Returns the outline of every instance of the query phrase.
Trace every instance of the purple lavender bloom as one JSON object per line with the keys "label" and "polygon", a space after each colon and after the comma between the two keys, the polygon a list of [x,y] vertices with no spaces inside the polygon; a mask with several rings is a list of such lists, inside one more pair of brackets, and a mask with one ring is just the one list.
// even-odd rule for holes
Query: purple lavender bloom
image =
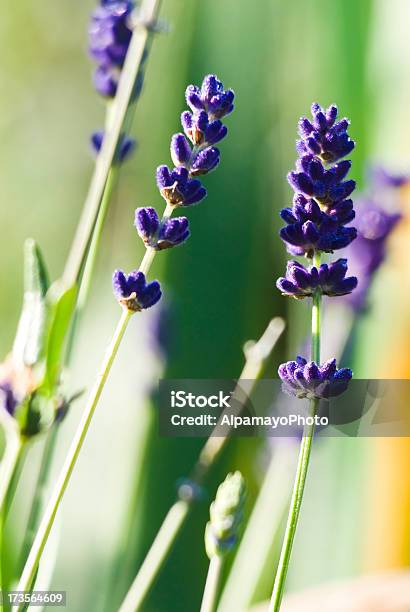
{"label": "purple lavender bloom", "polygon": [[173,247],[181,244],[187,240],[190,234],[188,219],[185,217],[178,217],[169,219],[162,223],[159,233],[158,240],[158,249],[161,250]]}
{"label": "purple lavender bloom", "polygon": [[157,181],[157,185],[163,198],[170,204],[174,206],[188,206],[200,202],[206,195],[206,190],[198,179],[190,179],[188,170],[184,167],[178,167],[171,170],[165,165],[158,167],[156,177]]}
{"label": "purple lavender bloom", "polygon": [[310,220],[289,224],[280,230],[280,236],[286,244],[289,253],[296,256],[303,256],[312,257],[315,251],[319,251],[331,253],[336,250],[344,248],[350,244],[357,236],[357,232],[355,228],[338,225],[335,221],[325,216],[319,223],[315,223]]}
{"label": "purple lavender bloom", "polygon": [[171,156],[173,162],[175,166],[184,166],[188,165],[191,159],[192,152],[188,141],[186,137],[182,133],[178,133],[173,135],[170,148]]}
{"label": "purple lavender bloom", "polygon": [[337,207],[338,203],[343,201],[351,195],[355,188],[356,184],[353,180],[343,181],[349,171],[351,166],[351,162],[346,160],[342,161],[326,170],[320,160],[312,155],[305,155],[297,161],[297,171],[288,173],[288,181],[296,193],[301,193],[306,196],[313,197],[321,206],[330,208]]}
{"label": "purple lavender bloom", "polygon": [[279,366],[278,372],[282,382],[282,390],[289,395],[294,396],[300,399],[328,399],[342,394],[347,388],[348,384],[352,377],[352,371],[347,368],[342,368],[338,370],[336,366],[336,359],[328,360],[324,364],[319,365],[312,361],[308,362],[303,357],[298,356],[295,361],[291,361],[284,363]]}
{"label": "purple lavender bloom", "polygon": [[322,264],[318,269],[314,266],[306,268],[298,262],[294,261],[289,261],[287,265],[286,276],[279,278],[276,284],[278,288],[284,295],[293,297],[297,299],[302,299],[306,297],[312,297],[318,290],[323,295],[332,297],[345,295],[351,293],[357,286],[357,278],[353,277],[346,277],[347,269],[347,259],[340,259],[330,264]]}
{"label": "purple lavender bloom", "polygon": [[219,150],[215,147],[208,147],[198,152],[194,158],[191,164],[190,169],[190,174],[194,176],[206,174],[216,168],[220,161],[220,154]]}
{"label": "purple lavender bloom", "polygon": [[128,275],[121,270],[116,270],[113,275],[113,288],[114,294],[119,303],[132,312],[137,312],[155,305],[160,299],[162,295],[160,285],[157,280],[147,283],[145,276],[141,271],[135,270]]}
{"label": "purple lavender bloom", "polygon": [[204,78],[201,88],[191,85],[186,89],[186,102],[193,112],[203,110],[208,113],[210,120],[220,119],[233,111],[234,92],[231,89],[225,90],[221,81],[219,81],[215,75],[209,75]]}
{"label": "purple lavender bloom", "polygon": [[184,111],[181,116],[181,123],[186,135],[194,145],[199,145],[203,144],[212,145],[222,140],[226,135],[228,130],[226,126],[224,126],[220,120],[209,121],[209,115],[203,110],[195,113],[192,113],[188,111]]}
{"label": "purple lavender bloom", "polygon": [[[119,149],[116,155],[115,161],[118,163],[122,163],[126,161],[131,157],[134,152],[136,148],[136,140],[132,138],[125,135],[122,135],[119,145]],[[103,143],[104,137],[104,130],[99,130],[101,131],[94,132],[91,137],[91,144],[93,148],[94,152],[98,154],[101,149]]]}
{"label": "purple lavender bloom", "polygon": [[10,383],[6,381],[2,381],[0,384],[0,409],[5,409],[12,417],[14,413],[18,403],[18,401],[14,394],[13,389]]}
{"label": "purple lavender bloom", "polygon": [[130,23],[130,16],[135,7],[133,2],[122,0],[102,0],[100,6],[92,13],[89,30],[89,52],[98,65],[94,77],[94,81],[97,91],[103,95],[109,97],[115,96],[121,69],[125,60],[132,34]]}
{"label": "purple lavender bloom", "polygon": [[155,247],[157,242],[157,236],[160,225],[160,220],[156,210],[152,207],[141,207],[136,209],[135,214],[135,220],[134,224],[140,237],[141,237],[147,247]]}
{"label": "purple lavender bloom", "polygon": [[135,225],[140,236],[147,247],[151,247],[157,250],[162,250],[179,245],[186,241],[190,235],[188,219],[185,217],[178,217],[166,220],[161,223],[158,215],[154,208],[149,207],[139,208],[135,211]]}
{"label": "purple lavender bloom", "polygon": [[[355,188],[355,181],[346,179],[351,167],[351,161],[343,160],[326,167],[324,164],[335,162],[354,147],[354,143],[348,136],[346,131],[348,124],[347,120],[335,124],[337,109],[333,105],[325,111],[315,103],[312,107],[313,122],[305,118],[300,119],[299,126],[303,147],[298,147],[300,157],[297,161],[295,171],[288,173],[288,181],[295,192],[292,208],[284,208],[280,214],[287,224],[280,232],[281,239],[287,244],[287,251],[294,255],[312,257],[315,251],[331,252],[348,246],[357,236],[355,228],[345,226],[354,219],[353,202],[349,197]],[[315,145],[308,146],[313,133]],[[344,149],[342,142],[348,143]]]}
{"label": "purple lavender bloom", "polygon": [[346,132],[350,123],[346,118],[336,122],[338,111],[336,106],[332,105],[326,110],[316,103],[314,103],[311,108],[313,120],[303,117],[299,120],[299,132],[301,139],[297,141],[297,150],[299,155],[312,154],[319,157],[325,162],[334,162],[348,155],[355,148],[355,144]]}

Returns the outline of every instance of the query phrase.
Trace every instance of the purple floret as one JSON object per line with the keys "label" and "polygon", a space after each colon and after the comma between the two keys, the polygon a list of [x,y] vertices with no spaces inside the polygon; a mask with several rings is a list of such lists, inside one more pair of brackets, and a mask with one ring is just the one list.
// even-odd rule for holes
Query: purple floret
{"label": "purple floret", "polygon": [[124,306],[129,310],[135,312],[148,308],[156,304],[161,299],[161,289],[158,281],[154,281],[147,283],[145,276],[141,271],[135,270],[128,275],[121,270],[116,270],[113,275],[113,288],[114,294],[118,302]]}
{"label": "purple floret", "polygon": [[347,132],[350,123],[346,118],[336,122],[338,112],[335,104],[325,110],[316,103],[314,103],[311,108],[313,120],[303,117],[299,120],[299,132],[301,139],[297,141],[297,150],[299,155],[312,154],[319,157],[327,163],[336,161],[348,155],[355,148],[355,142],[351,140]]}
{"label": "purple floret", "polygon": [[234,93],[231,89],[225,90],[221,81],[214,75],[209,75],[204,78],[201,88],[193,85],[188,86],[186,93],[186,102],[193,112],[203,110],[208,113],[210,120],[216,119],[220,119],[233,111]]}
{"label": "purple floret", "polygon": [[188,219],[185,217],[178,217],[166,220],[161,222],[155,209],[151,207],[138,208],[135,212],[135,226],[140,236],[147,247],[151,247],[157,250],[162,250],[182,244],[190,235]]}
{"label": "purple floret", "polygon": [[165,164],[157,168],[157,185],[161,193],[165,200],[174,206],[188,206],[200,202],[206,195],[206,190],[198,179],[190,179],[188,170],[183,167],[178,167],[170,170]]}
{"label": "purple floret", "polygon": [[330,264],[322,264],[318,269],[314,266],[306,268],[298,262],[294,261],[289,261],[287,265],[286,276],[279,278],[276,284],[279,290],[285,295],[300,299],[307,297],[312,297],[318,290],[323,295],[332,297],[345,295],[352,292],[357,286],[357,278],[353,277],[346,277],[347,269],[347,259],[340,259]]}
{"label": "purple floret", "polygon": [[295,361],[291,361],[284,363],[279,366],[278,373],[282,381],[282,390],[289,395],[294,396],[300,399],[328,399],[342,394],[347,388],[352,376],[352,371],[347,368],[342,368],[338,370],[336,366],[336,359],[327,360],[324,364],[319,365],[312,361],[308,362],[303,357],[298,356]]}

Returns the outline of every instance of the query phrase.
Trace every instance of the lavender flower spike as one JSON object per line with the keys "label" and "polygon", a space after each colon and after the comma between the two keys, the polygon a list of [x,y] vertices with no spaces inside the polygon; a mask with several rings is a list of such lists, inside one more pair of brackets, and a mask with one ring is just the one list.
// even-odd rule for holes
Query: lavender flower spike
{"label": "lavender flower spike", "polygon": [[278,289],[285,295],[300,299],[307,297],[312,297],[316,291],[320,291],[324,295],[332,297],[345,295],[351,293],[356,287],[358,282],[356,277],[346,277],[347,269],[347,259],[340,259],[335,262],[328,264],[322,264],[318,269],[314,266],[307,269],[301,264],[295,261],[289,261],[287,265],[286,277],[282,277],[278,279],[277,284]]}
{"label": "lavender flower spike", "polygon": [[300,399],[306,398],[315,400],[326,399],[340,395],[347,389],[348,384],[352,377],[352,371],[347,368],[342,368],[338,370],[336,366],[336,359],[327,360],[323,365],[319,365],[312,361],[308,362],[303,357],[298,356],[295,361],[291,361],[284,363],[279,366],[278,372],[283,384],[282,388],[285,393],[292,395]]}
{"label": "lavender flower spike", "polygon": [[233,111],[234,94],[232,90],[224,90],[222,83],[213,75],[208,75],[203,81],[201,88],[191,85],[186,89],[186,98],[192,112],[186,111],[181,114],[181,121],[184,133],[174,134],[171,141],[171,157],[175,166],[172,170],[164,165],[157,168],[157,184],[161,194],[170,206],[186,206],[197,203],[205,197],[206,191],[199,180],[193,177],[207,174],[216,168],[220,161],[220,151],[214,145],[225,137],[228,129],[223,125],[221,118]]}
{"label": "lavender flower spike", "polygon": [[348,245],[357,237],[356,228],[344,227],[356,217],[350,196],[355,187],[355,182],[346,178],[351,166],[350,160],[339,161],[354,149],[355,145],[347,133],[348,121],[344,119],[336,123],[337,107],[333,105],[326,110],[315,103],[312,107],[313,120],[302,118],[299,123],[299,133],[301,137],[297,144],[298,158],[295,171],[289,173],[288,180],[295,192],[292,208],[286,208],[281,211],[281,216],[287,225],[279,232],[290,253],[312,257],[313,265],[308,268],[293,260],[287,264],[286,276],[278,279],[277,286],[284,294],[300,299],[309,296],[312,300],[311,329],[311,362],[299,356],[295,360],[280,364],[278,371],[284,392],[299,399],[308,399],[311,422],[305,421],[294,485],[283,542],[270,603],[269,610],[279,612],[280,608],[307,475],[319,401],[340,395],[346,390],[353,373],[349,368],[337,369],[335,358],[320,365],[321,343],[321,312],[323,295],[334,296],[349,294],[357,286],[357,277],[347,277],[347,259],[340,259],[329,264],[321,264],[321,252],[330,252]]}
{"label": "lavender flower spike", "polygon": [[123,305],[128,311],[137,312],[146,309],[156,304],[161,299],[161,291],[159,281],[153,281],[147,284],[145,276],[142,272],[135,270],[128,275],[121,270],[116,270],[113,275],[113,286],[114,294],[119,303]]}
{"label": "lavender flower spike", "polygon": [[130,23],[130,16],[135,7],[134,2],[123,0],[101,0],[101,4],[92,15],[89,30],[89,50],[92,57],[97,63],[97,68],[94,75],[94,83],[97,90],[101,95],[108,97],[114,97],[116,93],[120,72],[125,60],[132,34]]}

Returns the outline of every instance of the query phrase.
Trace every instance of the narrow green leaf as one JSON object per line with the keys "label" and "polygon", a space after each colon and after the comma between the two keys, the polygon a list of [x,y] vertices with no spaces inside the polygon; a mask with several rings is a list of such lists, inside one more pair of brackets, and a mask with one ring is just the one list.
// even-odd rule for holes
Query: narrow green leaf
{"label": "narrow green leaf", "polygon": [[44,353],[44,345],[47,315],[47,308],[46,295],[49,285],[48,276],[43,257],[38,246],[34,240],[30,239],[25,242],[24,249],[24,292],[23,305],[13,349],[13,357],[16,364],[30,366],[35,365]]}
{"label": "narrow green leaf", "polygon": [[52,395],[54,391],[60,375],[62,354],[64,345],[76,303],[77,291],[77,287],[73,286],[60,293],[59,291],[55,298],[55,286],[52,286],[47,296],[51,304],[51,308],[49,320],[49,329],[47,343],[45,370],[43,385],[44,390]]}

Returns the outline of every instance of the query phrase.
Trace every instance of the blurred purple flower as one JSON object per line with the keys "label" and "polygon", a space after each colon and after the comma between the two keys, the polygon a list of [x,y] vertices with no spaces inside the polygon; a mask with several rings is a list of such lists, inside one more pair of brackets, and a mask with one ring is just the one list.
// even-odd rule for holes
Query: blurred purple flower
{"label": "blurred purple flower", "polygon": [[350,262],[349,268],[357,277],[359,282],[357,291],[345,298],[352,308],[357,311],[363,310],[366,306],[366,302],[369,290],[375,274],[385,260],[388,237],[401,219],[401,214],[387,212],[373,201],[367,200],[360,203],[358,207],[357,223],[358,235],[357,240],[351,244],[346,252]]}
{"label": "blurred purple flower", "polygon": [[97,91],[104,96],[111,97],[115,96],[121,69],[125,60],[132,34],[132,30],[129,22],[130,16],[135,7],[134,2],[122,0],[101,0],[101,4],[92,14],[89,29],[89,49],[91,57],[97,62],[97,68],[94,77],[94,83]]}
{"label": "blurred purple flower", "polygon": [[[136,140],[123,134],[119,144],[119,149],[116,156],[116,160],[118,163],[122,163],[126,161],[131,157],[134,152],[136,148]],[[96,154],[98,154],[102,146],[104,138],[104,131],[100,130],[101,131],[94,132],[91,137],[91,144],[93,149]]]}
{"label": "blurred purple flower", "polygon": [[12,417],[13,415],[18,403],[18,401],[14,394],[12,386],[8,381],[4,380],[0,382],[0,409],[5,409]]}

